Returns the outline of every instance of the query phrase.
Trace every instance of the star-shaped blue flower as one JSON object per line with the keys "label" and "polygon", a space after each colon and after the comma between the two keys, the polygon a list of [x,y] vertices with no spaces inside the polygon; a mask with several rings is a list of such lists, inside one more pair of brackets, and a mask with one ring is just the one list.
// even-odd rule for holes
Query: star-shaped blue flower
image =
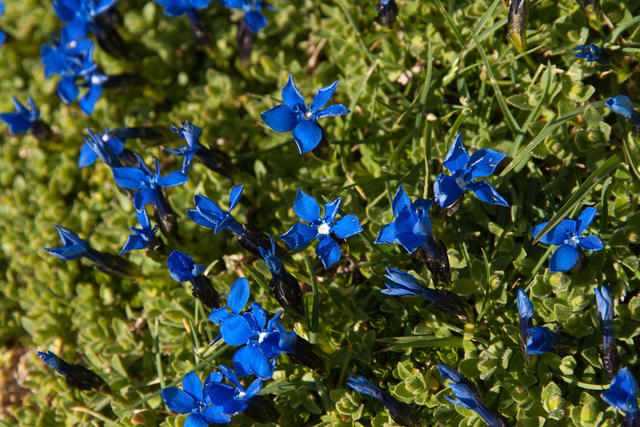
{"label": "star-shaped blue flower", "polygon": [[267,25],[267,19],[260,12],[263,7],[273,9],[272,7],[263,4],[263,0],[221,0],[224,6],[230,9],[240,9],[244,11],[244,23],[254,34]]}
{"label": "star-shaped blue flower", "polygon": [[204,227],[213,229],[215,234],[224,229],[229,229],[237,234],[242,234],[244,231],[242,226],[232,217],[230,213],[238,203],[243,191],[243,186],[240,184],[231,189],[229,200],[229,208],[226,213],[213,202],[205,196],[198,194],[194,195],[194,199],[197,209],[187,210],[187,215],[191,220]]}
{"label": "star-shaped blue flower", "polygon": [[90,248],[87,242],[79,237],[79,236],[68,229],[64,227],[55,225],[56,229],[62,242],[63,246],[54,248],[44,248],[44,251],[67,261],[75,259],[79,257],[85,257],[93,261],[96,261],[97,252]]}
{"label": "star-shaped blue flower", "polygon": [[164,13],[168,16],[179,16],[183,14],[188,13],[194,9],[199,9],[206,8],[209,4],[211,0],[155,0],[156,3],[164,7],[165,7]]}
{"label": "star-shaped blue flower", "polygon": [[172,387],[163,389],[161,393],[163,402],[172,412],[180,414],[190,414],[185,422],[185,427],[208,427],[209,423],[228,423],[231,419],[230,415],[225,414],[222,405],[216,405],[212,403],[208,395],[204,390],[208,390],[209,385],[222,381],[222,375],[218,372],[211,373],[206,381],[204,386],[196,373],[192,371],[184,376],[182,382],[182,389]]}
{"label": "star-shaped blue flower", "polygon": [[103,134],[97,134],[88,129],[89,138],[83,138],[84,142],[80,150],[78,162],[78,167],[83,168],[93,164],[99,158],[111,168],[123,166],[118,157],[122,154],[125,148],[124,142],[120,139],[109,134],[108,128]]}
{"label": "star-shaped blue flower", "polygon": [[323,109],[332,96],[339,82],[337,81],[330,85],[320,89],[314,98],[311,106],[307,106],[304,99],[295,85],[292,74],[282,91],[283,104],[274,107],[260,115],[263,121],[272,129],[277,132],[286,132],[293,131],[293,136],[301,154],[307,153],[315,148],[322,139],[322,128],[316,123],[318,119],[330,116],[339,116],[351,113],[346,107],[340,104],[333,104]]}
{"label": "star-shaped blue flower", "polygon": [[[583,233],[593,220],[596,214],[597,209],[592,207],[586,207],[579,216],[578,220],[564,219],[559,224],[540,239],[542,243],[561,246],[554,253],[551,258],[549,266],[549,272],[568,271],[573,267],[578,259],[578,246],[590,251],[600,251],[605,247],[597,235],[581,237]],[[546,226],[548,222],[544,222],[531,228],[533,237],[537,237],[541,230]]]}
{"label": "star-shaped blue flower", "polygon": [[446,175],[440,173],[434,183],[434,197],[437,203],[443,208],[451,206],[467,190],[471,190],[480,200],[493,205],[509,206],[508,202],[485,180],[475,182],[474,179],[491,175],[499,163],[507,156],[490,149],[482,149],[477,151],[470,157],[461,141],[461,134],[459,133],[443,161],[444,166],[452,175]]}
{"label": "star-shaped blue flower", "polygon": [[585,58],[589,62],[597,62],[602,64],[606,64],[609,62],[607,56],[601,48],[592,43],[589,44],[576,46],[573,50],[578,52],[574,55],[579,58]]}
{"label": "star-shaped blue flower", "polygon": [[93,25],[97,16],[105,12],[109,9],[116,5],[116,0],[52,0],[53,7],[57,15],[62,21],[69,22],[74,22],[74,24],[84,27],[84,36]]}
{"label": "star-shaped blue flower", "polygon": [[140,224],[141,228],[129,227],[132,234],[128,236],[127,240],[120,253],[121,255],[132,250],[138,250],[148,248],[153,241],[158,230],[157,225],[152,228],[148,214],[145,208],[141,208],[143,209],[136,211],[136,215]]}
{"label": "star-shaped blue flower", "polygon": [[38,121],[40,113],[31,97],[29,95],[28,100],[29,108],[25,107],[18,99],[14,97],[12,99],[16,113],[0,113],[0,120],[4,121],[9,127],[10,134],[15,135],[25,132],[32,128],[33,124]]}
{"label": "star-shaped blue flower", "polygon": [[601,396],[604,401],[615,408],[623,412],[627,415],[627,421],[632,421],[624,425],[635,426],[638,421],[639,415],[639,411],[637,403],[638,386],[634,377],[627,367],[618,371],[617,375],[613,380],[608,390],[604,392]]}
{"label": "star-shaped blue flower", "polygon": [[317,238],[319,242],[316,248],[316,253],[320,258],[326,270],[341,258],[341,252],[339,244],[330,237],[331,233],[341,239],[345,239],[363,231],[358,219],[355,215],[346,215],[336,222],[334,222],[341,203],[341,197],[328,204],[324,205],[324,216],[320,218],[320,207],[314,198],[306,194],[299,188],[294,203],[294,211],[299,218],[312,224],[297,223],[288,231],[279,237],[292,249],[297,250],[307,246],[313,239]]}
{"label": "star-shaped blue flower", "polygon": [[182,170],[183,174],[187,174],[194,156],[205,149],[199,142],[199,138],[202,133],[202,129],[199,127],[187,121],[183,121],[181,128],[171,124],[171,130],[176,133],[187,142],[187,145],[176,149],[165,148],[165,150],[173,154],[184,157],[183,161]]}
{"label": "star-shaped blue flower", "polygon": [[127,189],[138,190],[133,196],[135,210],[139,210],[149,203],[158,204],[163,196],[161,194],[161,187],[171,187],[180,185],[188,181],[188,176],[178,170],[171,173],[164,177],[160,176],[160,167],[157,158],[154,158],[155,166],[155,174],[152,174],[139,156],[135,154],[138,161],[138,167],[120,167],[112,168],[114,178],[117,184],[122,187]]}
{"label": "star-shaped blue flower", "polygon": [[620,116],[632,122],[636,127],[640,129],[640,113],[637,112],[628,96],[624,95],[618,95],[615,97],[611,97],[606,101],[606,105],[615,113]]}

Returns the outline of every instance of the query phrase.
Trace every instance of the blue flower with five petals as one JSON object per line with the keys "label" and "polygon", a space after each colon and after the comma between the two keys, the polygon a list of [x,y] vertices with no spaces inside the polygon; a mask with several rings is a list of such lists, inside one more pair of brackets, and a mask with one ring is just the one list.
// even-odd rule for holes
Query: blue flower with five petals
{"label": "blue flower with five petals", "polygon": [[604,392],[601,396],[604,401],[615,408],[625,413],[627,419],[625,425],[632,426],[636,426],[639,420],[640,415],[637,403],[638,386],[634,377],[627,367],[619,370],[616,376],[613,380],[608,390]]}
{"label": "blue flower with five petals", "polygon": [[89,247],[88,243],[77,235],[65,227],[55,225],[56,229],[62,242],[63,246],[54,248],[43,248],[46,252],[68,261],[81,257],[87,258],[93,261],[97,261],[98,256],[98,252]]}
{"label": "blue flower with five petals", "polygon": [[202,133],[202,129],[199,127],[187,121],[183,121],[180,128],[174,125],[171,125],[171,130],[176,133],[187,142],[187,145],[176,149],[165,148],[165,150],[173,154],[184,157],[183,161],[182,170],[183,174],[187,174],[194,156],[205,149],[199,142],[199,138]]}
{"label": "blue flower with five petals", "polygon": [[[543,236],[540,240],[542,243],[561,246],[554,253],[551,258],[549,266],[549,272],[568,271],[573,267],[578,259],[578,246],[590,251],[598,251],[603,250],[604,246],[600,239],[595,235],[584,237],[580,237],[593,220],[596,214],[597,209],[592,207],[586,207],[579,216],[577,221],[569,219],[562,220],[558,225]],[[532,234],[535,239],[548,222],[544,222],[532,227]]]}
{"label": "blue flower with five petals", "polygon": [[210,423],[228,423],[231,417],[225,413],[222,405],[218,405],[212,404],[208,394],[205,390],[209,390],[210,385],[222,381],[222,374],[215,372],[209,375],[204,386],[196,373],[192,371],[184,376],[182,382],[182,389],[171,387],[163,389],[161,393],[163,402],[172,412],[180,414],[190,414],[185,422],[185,427],[207,427]]}
{"label": "blue flower with five petals", "polygon": [[216,204],[206,197],[199,194],[194,195],[194,199],[197,209],[187,210],[187,215],[191,220],[204,227],[213,229],[215,234],[224,229],[228,229],[237,234],[244,234],[244,228],[232,217],[230,213],[238,203],[243,191],[243,186],[240,184],[231,189],[229,199],[229,208],[226,213],[216,205]]}
{"label": "blue flower with five petals", "polygon": [[152,228],[148,214],[145,208],[143,208],[135,212],[141,228],[129,227],[132,235],[129,235],[125,244],[120,252],[121,255],[132,250],[138,250],[148,248],[153,241],[158,230],[158,225]]}
{"label": "blue flower with five petals", "polygon": [[283,104],[274,107],[260,115],[261,119],[272,129],[277,132],[286,132],[293,131],[293,136],[301,154],[311,151],[321,142],[323,134],[321,127],[316,123],[317,119],[330,116],[339,116],[351,113],[346,107],[340,104],[333,104],[323,109],[333,94],[339,82],[337,81],[326,87],[319,89],[310,106],[306,105],[304,99],[295,85],[292,74],[282,91]]}
{"label": "blue flower with five petals", "polygon": [[297,223],[287,232],[279,236],[291,249],[298,250],[308,245],[313,239],[317,238],[319,242],[316,248],[316,253],[320,258],[326,270],[340,259],[341,253],[339,244],[330,237],[331,232],[341,239],[345,239],[363,231],[358,219],[355,215],[346,215],[334,223],[337,214],[341,203],[341,197],[330,203],[324,205],[324,216],[320,218],[320,207],[314,198],[305,194],[302,190],[298,189],[294,205],[294,211],[299,218],[312,224]]}
{"label": "blue flower with five petals", "polygon": [[443,161],[444,166],[452,175],[439,174],[434,183],[434,197],[437,203],[443,208],[451,206],[467,190],[472,190],[480,200],[493,205],[509,206],[508,202],[485,180],[479,181],[473,181],[474,179],[491,175],[499,163],[507,156],[490,149],[478,150],[470,157],[461,141],[461,134],[459,133]]}
{"label": "blue flower with five petals", "polygon": [[29,95],[28,100],[29,108],[25,107],[18,99],[14,97],[12,99],[16,113],[0,113],[0,120],[4,121],[9,127],[10,134],[15,135],[25,132],[32,128],[33,124],[38,121],[40,113],[33,100]]}

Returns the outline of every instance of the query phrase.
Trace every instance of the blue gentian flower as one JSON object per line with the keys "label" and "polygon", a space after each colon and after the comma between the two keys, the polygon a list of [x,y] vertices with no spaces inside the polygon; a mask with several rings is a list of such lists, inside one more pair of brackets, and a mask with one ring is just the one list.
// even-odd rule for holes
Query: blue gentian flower
{"label": "blue gentian flower", "polygon": [[53,7],[60,20],[67,22],[72,22],[76,25],[85,27],[83,36],[89,31],[90,27],[93,27],[97,16],[105,12],[109,9],[116,5],[116,0],[52,0]]}
{"label": "blue gentian flower", "polygon": [[272,276],[272,278],[269,284],[273,295],[283,308],[291,310],[294,314],[299,315],[304,314],[302,295],[298,281],[291,274],[287,272],[281,259],[277,256],[276,243],[273,237],[269,235],[271,248],[266,248],[259,247],[259,251],[267,265]]}
{"label": "blue gentian flower", "polygon": [[148,248],[154,242],[158,227],[154,226],[152,229],[148,214],[145,208],[143,208],[135,212],[141,228],[129,227],[132,235],[129,235],[125,244],[120,252],[121,255],[132,250],[138,250]]}
{"label": "blue gentian flower", "polygon": [[209,4],[211,0],[155,0],[156,3],[164,7],[165,7],[164,13],[168,16],[179,16],[186,13],[188,14],[194,9],[199,9],[206,8]]}
{"label": "blue gentian flower", "polygon": [[83,168],[93,164],[99,158],[111,168],[123,166],[118,157],[122,154],[125,149],[124,142],[120,139],[109,134],[108,128],[103,134],[97,134],[88,129],[89,138],[83,138],[84,142],[80,150],[78,162],[78,167]]}
{"label": "blue gentian flower", "polygon": [[605,370],[610,378],[613,379],[619,368],[620,363],[619,356],[615,342],[613,326],[614,310],[613,301],[607,288],[603,286],[600,289],[596,288],[595,291],[597,308],[599,313],[600,325],[603,338],[603,345],[601,354]]}
{"label": "blue gentian flower", "polygon": [[[0,32],[0,48],[4,42],[6,38],[6,33],[4,33],[1,29]],[[0,2],[0,16],[2,16],[4,12],[5,8],[5,4],[4,2]]]}
{"label": "blue gentian flower", "polygon": [[51,368],[55,370],[60,374],[64,376],[66,381],[68,384],[81,390],[98,389],[104,386],[105,384],[104,380],[92,371],[82,365],[74,364],[70,364],[57,356],[56,354],[50,351],[45,352],[38,352],[37,354],[41,361]]}
{"label": "blue gentian flower", "polygon": [[574,55],[579,58],[585,58],[589,62],[597,62],[602,64],[606,64],[609,62],[607,56],[601,48],[592,43],[584,45],[580,45],[572,49],[575,51],[579,51]]}
{"label": "blue gentian flower", "polygon": [[439,174],[434,183],[434,196],[436,201],[443,208],[451,206],[467,190],[471,190],[482,201],[494,205],[509,206],[508,202],[485,180],[479,181],[473,181],[474,179],[491,175],[499,163],[507,156],[490,149],[478,150],[470,157],[461,141],[461,134],[459,133],[443,161],[444,166],[452,175]]}
{"label": "blue gentian flower", "polygon": [[215,234],[219,233],[222,229],[228,229],[237,234],[242,234],[244,231],[243,227],[232,217],[230,213],[238,203],[243,191],[243,186],[240,184],[231,189],[229,200],[229,208],[225,214],[218,206],[205,196],[198,194],[194,195],[194,199],[197,209],[187,210],[187,215],[191,220],[204,227],[213,229]]}
{"label": "blue gentian flower", "polygon": [[376,22],[387,27],[391,28],[393,24],[398,13],[398,8],[395,0],[379,0],[377,6],[378,14],[376,18]]}
{"label": "blue gentian flower", "polygon": [[634,377],[627,367],[619,370],[616,376],[613,380],[608,390],[604,392],[601,396],[604,401],[615,408],[625,413],[626,417],[626,421],[625,425],[632,426],[636,426],[640,417],[637,402],[638,386]]}
{"label": "blue gentian flower", "polygon": [[313,239],[317,238],[319,242],[316,248],[316,253],[320,258],[326,270],[340,259],[341,253],[339,244],[330,237],[331,232],[341,239],[345,239],[363,231],[358,219],[355,215],[346,215],[334,223],[337,214],[341,203],[341,197],[328,204],[324,205],[324,217],[320,217],[320,207],[314,198],[306,194],[299,188],[294,203],[294,211],[299,218],[312,224],[296,223],[289,231],[278,237],[286,242],[291,249],[298,250],[308,245]]}
{"label": "blue gentian flower", "polygon": [[282,91],[283,104],[274,107],[260,115],[263,121],[272,129],[277,132],[286,132],[293,131],[293,136],[301,154],[311,151],[321,142],[323,134],[321,127],[316,123],[317,119],[329,116],[339,116],[351,113],[346,107],[340,104],[333,104],[323,109],[333,94],[339,82],[337,81],[326,87],[320,89],[314,98],[311,106],[307,106],[304,99],[295,85],[292,74]]}
{"label": "blue gentian flower", "polygon": [[4,121],[9,127],[10,134],[15,135],[25,132],[31,128],[38,121],[40,113],[31,97],[29,95],[28,101],[29,108],[25,107],[18,99],[14,97],[12,99],[16,113],[0,113],[0,120]]}
{"label": "blue gentian flower", "polygon": [[357,377],[349,377],[347,381],[347,385],[360,393],[373,397],[388,409],[392,419],[399,424],[405,426],[417,427],[421,425],[419,415],[413,407],[396,399],[387,392],[383,390],[371,383],[362,375]]}
{"label": "blue gentian flower", "polygon": [[204,277],[205,266],[197,264],[186,254],[177,250],[173,250],[169,255],[167,259],[167,267],[169,268],[172,279],[179,282],[189,282],[193,285],[192,295],[203,303],[207,307],[211,309],[217,309],[221,304],[219,295],[212,285],[208,278]]}
{"label": "blue gentian flower", "polygon": [[463,302],[459,296],[449,291],[432,289],[424,286],[415,278],[410,274],[387,266],[385,277],[393,283],[385,282],[387,288],[381,291],[383,294],[397,296],[420,296],[430,302],[438,309],[446,313],[466,316],[465,311],[463,306]]}
{"label": "blue gentian flower", "polygon": [[64,227],[55,225],[56,229],[63,244],[63,247],[47,248],[43,248],[46,252],[68,261],[81,257],[87,258],[93,261],[97,261],[98,256],[98,252],[89,247],[88,243],[70,230]]}
{"label": "blue gentian flower", "polygon": [[181,147],[177,149],[173,149],[165,148],[166,151],[184,157],[183,163],[181,171],[185,174],[187,174],[194,156],[198,154],[198,152],[205,149],[199,142],[199,138],[202,133],[202,129],[187,121],[183,121],[180,128],[174,125],[171,125],[171,130],[176,133],[187,142],[187,146]]}
{"label": "blue gentian flower", "polygon": [[523,341],[526,344],[528,340],[528,330],[533,328],[533,324],[532,320],[534,312],[533,305],[528,297],[522,289],[518,289],[517,298],[517,304],[520,326],[520,330]]}
{"label": "blue gentian flower", "polygon": [[249,400],[258,394],[262,387],[262,379],[257,379],[252,382],[247,389],[243,388],[238,379],[232,370],[226,366],[220,364],[219,368],[227,379],[233,383],[233,385],[224,384],[220,381],[210,382],[205,385],[205,394],[212,404],[223,408],[223,413],[231,416],[243,411],[247,408]]}
{"label": "blue gentian flower", "polygon": [[[541,243],[561,246],[553,253],[550,260],[549,269],[550,272],[567,271],[573,267],[578,259],[578,246],[590,251],[600,251],[605,247],[597,235],[592,235],[585,237],[580,237],[596,216],[597,209],[592,207],[587,207],[582,211],[577,220],[566,219],[562,220],[559,224],[540,239]],[[544,222],[531,228],[533,237],[536,238],[542,229],[546,226],[548,222]]]}
{"label": "blue gentian flower", "polygon": [[557,338],[554,333],[546,327],[539,326],[528,329],[527,332],[526,351],[527,355],[538,355],[552,350]]}
{"label": "blue gentian flower", "polygon": [[[244,12],[244,22],[249,29],[254,33],[256,33],[267,25],[267,19],[260,12],[263,6],[263,0],[221,0],[224,6],[230,9],[242,9]],[[271,8],[265,5],[264,8]]]}
{"label": "blue gentian flower", "polygon": [[620,116],[630,121],[638,128],[640,128],[640,113],[634,110],[634,106],[628,96],[624,95],[618,95],[615,97],[611,97],[606,101],[606,105],[615,113]]}
{"label": "blue gentian flower", "polygon": [[448,384],[456,398],[445,396],[448,401],[454,404],[476,412],[490,427],[505,427],[506,423],[497,415],[488,410],[477,394],[477,388],[470,381],[448,366],[440,362],[438,368],[443,378],[452,382]]}
{"label": "blue gentian flower", "polygon": [[225,414],[222,406],[212,404],[208,395],[205,391],[209,385],[218,382],[222,380],[222,375],[217,372],[212,373],[207,379],[204,387],[200,379],[196,373],[192,371],[184,376],[182,382],[182,389],[172,387],[163,389],[161,393],[163,402],[172,412],[180,414],[190,413],[185,422],[185,426],[190,427],[208,427],[209,423],[228,423],[231,419],[230,415]]}
{"label": "blue gentian flower", "polygon": [[164,197],[161,192],[161,187],[171,187],[180,185],[188,181],[188,176],[178,170],[171,173],[164,177],[160,176],[160,167],[157,158],[154,158],[155,166],[155,174],[152,174],[146,166],[141,158],[136,154],[138,162],[138,167],[118,167],[112,168],[114,178],[117,184],[124,188],[134,190],[140,190],[133,194],[134,209],[139,210],[147,204],[152,203],[157,206]]}

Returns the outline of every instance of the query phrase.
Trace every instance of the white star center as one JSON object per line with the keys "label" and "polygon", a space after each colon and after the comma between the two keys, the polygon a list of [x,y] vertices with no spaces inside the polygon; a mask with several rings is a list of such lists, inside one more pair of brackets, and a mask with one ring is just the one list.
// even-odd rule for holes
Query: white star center
{"label": "white star center", "polygon": [[328,235],[330,231],[330,226],[326,223],[321,223],[317,228],[317,230],[318,234],[323,235]]}

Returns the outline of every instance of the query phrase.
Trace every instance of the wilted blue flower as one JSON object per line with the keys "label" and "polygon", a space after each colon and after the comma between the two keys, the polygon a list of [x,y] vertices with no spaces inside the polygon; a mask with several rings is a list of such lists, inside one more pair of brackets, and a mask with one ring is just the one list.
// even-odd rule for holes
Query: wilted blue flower
{"label": "wilted blue flower", "polygon": [[[550,260],[549,269],[550,272],[567,271],[573,267],[578,259],[578,246],[590,251],[597,251],[602,250],[604,246],[600,239],[595,235],[585,237],[581,237],[586,228],[590,225],[596,215],[597,209],[592,207],[587,207],[582,211],[577,220],[563,219],[556,227],[551,230],[540,239],[542,243],[560,246],[553,254]],[[532,234],[535,239],[548,222],[544,222],[532,227]]]}
{"label": "wilted blue flower", "polygon": [[155,174],[152,174],[146,166],[141,158],[136,154],[138,162],[138,167],[118,167],[112,168],[114,178],[117,184],[125,189],[140,190],[133,194],[134,209],[139,210],[147,204],[152,203],[157,206],[164,197],[161,191],[161,187],[171,187],[183,184],[188,181],[188,176],[178,170],[171,173],[164,177],[160,176],[160,167],[157,158],[154,158],[155,166]]}
{"label": "wilted blue flower", "polygon": [[603,286],[599,289],[595,288],[596,301],[599,314],[600,324],[603,340],[602,357],[605,370],[610,378],[614,378],[619,368],[620,363],[614,335],[613,324],[614,312],[613,301],[607,288]]}
{"label": "wilted blue flower", "polygon": [[118,157],[122,154],[125,148],[123,140],[110,135],[108,129],[101,136],[88,129],[89,138],[83,138],[84,142],[80,150],[78,162],[78,167],[83,168],[93,164],[99,158],[111,168],[123,166]]}
{"label": "wilted blue flower", "polygon": [[610,61],[607,56],[601,48],[592,43],[585,45],[580,45],[572,49],[575,51],[579,51],[574,55],[579,58],[585,58],[589,62],[597,62],[602,64],[606,64]]}
{"label": "wilted blue flower", "polygon": [[395,0],[379,0],[377,6],[378,14],[376,18],[376,22],[387,27],[391,28],[393,24],[398,13],[398,8]]}
{"label": "wilted blue flower", "polygon": [[279,237],[286,242],[290,248],[297,250],[307,246],[313,239],[317,238],[319,242],[316,248],[316,253],[320,258],[325,269],[328,268],[340,259],[341,253],[339,244],[329,236],[333,232],[338,238],[345,239],[363,231],[358,219],[355,215],[346,215],[334,223],[337,214],[341,203],[341,197],[328,204],[324,205],[324,217],[320,217],[320,207],[314,198],[305,194],[302,190],[298,189],[294,205],[294,211],[299,218],[312,224],[297,223],[288,231]]}
{"label": "wilted blue flower", "polygon": [[605,402],[626,414],[626,421],[625,425],[632,426],[636,426],[639,421],[639,412],[637,402],[638,386],[634,377],[627,367],[619,370],[616,376],[613,380],[608,390],[602,393],[601,397]]}
{"label": "wilted blue flower", "polygon": [[211,0],[155,0],[156,3],[164,7],[165,7],[164,13],[168,16],[178,16],[190,12],[194,9],[199,9],[206,8],[209,4]]}
{"label": "wilted blue flower", "polygon": [[93,261],[97,261],[98,256],[98,252],[89,247],[88,243],[70,230],[64,227],[55,225],[56,229],[63,244],[63,247],[49,248],[43,248],[46,252],[68,261],[81,257],[87,258]]}
{"label": "wilted blue flower", "polygon": [[205,384],[205,394],[212,404],[223,408],[223,413],[231,416],[243,411],[247,408],[249,400],[258,394],[262,387],[262,379],[257,379],[252,382],[247,389],[243,388],[238,379],[232,370],[226,366],[220,364],[219,368],[227,379],[233,383],[233,385],[229,385],[216,380]]}
{"label": "wilted blue flower", "polygon": [[129,227],[132,234],[128,236],[127,240],[120,253],[121,255],[132,250],[138,250],[148,248],[153,242],[158,229],[157,225],[152,228],[148,214],[145,208],[143,208],[135,212],[141,228]]}
{"label": "wilted blue flower", "polygon": [[[4,33],[1,29],[0,32],[0,48],[4,42],[6,38],[6,33]],[[5,8],[5,4],[4,2],[0,2],[0,16],[2,16],[4,12]]]}
{"label": "wilted blue flower", "polygon": [[242,234],[244,231],[242,226],[232,217],[230,213],[238,203],[243,191],[243,186],[240,184],[231,189],[229,200],[229,208],[226,213],[208,198],[199,194],[194,195],[194,199],[197,209],[187,210],[187,215],[191,220],[204,227],[213,229],[215,234],[224,229],[228,229],[237,234]]}
{"label": "wilted blue flower", "polygon": [[204,386],[196,373],[192,371],[184,376],[182,382],[182,389],[172,387],[163,389],[161,393],[163,401],[172,412],[180,414],[190,413],[185,422],[185,426],[190,427],[207,427],[210,423],[228,423],[232,417],[225,413],[222,406],[212,404],[207,392],[205,392],[211,384],[222,381],[222,375],[217,372],[212,373],[207,379]]}
{"label": "wilted blue flower", "polygon": [[528,330],[533,328],[533,324],[532,320],[534,312],[533,305],[528,297],[522,289],[518,289],[517,298],[517,305],[519,317],[520,325],[520,330],[523,341],[526,344],[528,340]]}
{"label": "wilted blue flower", "polygon": [[25,107],[18,99],[14,97],[12,99],[16,113],[0,113],[0,120],[4,121],[9,127],[10,134],[15,135],[25,132],[32,128],[33,124],[38,121],[40,113],[33,100],[29,95],[28,100],[29,108]]}
{"label": "wilted blue flower", "polygon": [[445,364],[439,363],[438,368],[443,378],[452,382],[448,384],[456,398],[445,396],[448,401],[454,404],[476,412],[490,427],[505,427],[506,423],[497,415],[488,410],[477,394],[476,386],[467,379]]}
{"label": "wilted blue flower", "polygon": [[538,355],[552,350],[556,340],[556,335],[546,327],[539,326],[528,329],[527,332],[526,351],[527,355]]}
{"label": "wilted blue flower", "polygon": [[37,354],[41,361],[65,377],[66,382],[72,386],[82,390],[99,389],[105,385],[105,381],[92,371],[85,367],[77,364],[69,364],[51,351],[46,352],[38,352]]}
{"label": "wilted blue flower", "polygon": [[302,296],[298,280],[294,278],[291,274],[287,272],[281,259],[277,256],[276,243],[272,236],[270,236],[271,249],[267,249],[260,247],[258,248],[272,275],[272,279],[269,283],[273,295],[282,307],[293,311],[294,314],[300,315],[304,314],[304,310]]}
{"label": "wilted blue flower", "polygon": [[630,121],[638,128],[640,128],[640,113],[634,110],[634,106],[628,96],[624,95],[618,95],[615,97],[611,97],[606,101],[606,105],[615,113],[624,118]]}
{"label": "wilted blue flower", "polygon": [[311,106],[307,106],[304,99],[295,85],[292,74],[282,91],[283,104],[274,107],[260,115],[263,121],[272,129],[277,132],[286,132],[293,131],[293,136],[301,154],[307,153],[315,148],[322,139],[323,134],[320,126],[316,123],[317,119],[329,116],[340,116],[351,112],[346,107],[340,104],[333,104],[323,109],[332,96],[339,82],[337,81],[326,87],[320,89],[314,98]]}
{"label": "wilted blue flower", "polygon": [[349,377],[347,381],[348,386],[361,393],[372,397],[376,399],[388,409],[392,419],[399,424],[405,426],[420,426],[420,417],[413,407],[396,399],[387,392],[383,390],[371,383],[362,375],[357,377]]}
{"label": "wilted blue flower", "polygon": [[491,175],[499,163],[507,156],[490,149],[482,149],[477,151],[470,157],[461,141],[461,134],[459,133],[443,161],[444,166],[452,175],[439,174],[434,183],[434,198],[442,208],[449,207],[467,190],[472,190],[480,200],[493,205],[509,206],[508,202],[485,180],[479,181],[473,181],[474,179]]}
{"label": "wilted blue flower", "polygon": [[457,295],[451,292],[444,290],[438,290],[425,287],[415,278],[410,274],[387,266],[385,277],[393,283],[385,282],[387,288],[381,291],[383,294],[397,296],[411,296],[415,295],[420,296],[430,302],[438,309],[446,313],[465,316],[465,312],[462,299]]}

